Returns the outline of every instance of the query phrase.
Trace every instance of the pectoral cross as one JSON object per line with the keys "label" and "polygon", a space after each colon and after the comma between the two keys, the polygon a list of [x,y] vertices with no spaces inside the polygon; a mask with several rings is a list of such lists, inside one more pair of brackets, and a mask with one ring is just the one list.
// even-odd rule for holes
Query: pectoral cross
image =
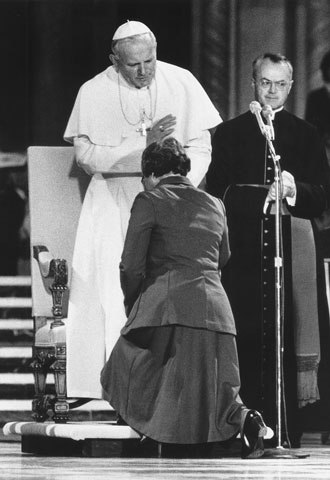
{"label": "pectoral cross", "polygon": [[141,136],[146,136],[148,130],[146,126],[145,119],[146,115],[145,114],[145,110],[143,109],[141,113],[141,127],[136,129],[137,132],[141,132]]}
{"label": "pectoral cross", "polygon": [[146,134],[147,130],[146,125],[144,121],[141,122],[141,127],[136,129],[137,132],[141,132],[141,136],[146,136]]}

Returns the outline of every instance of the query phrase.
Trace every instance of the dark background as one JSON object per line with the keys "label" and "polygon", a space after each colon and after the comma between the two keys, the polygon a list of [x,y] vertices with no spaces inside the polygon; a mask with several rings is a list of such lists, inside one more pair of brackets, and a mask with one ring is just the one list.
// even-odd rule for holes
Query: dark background
{"label": "dark background", "polygon": [[0,151],[10,152],[25,151],[29,145],[64,145],[62,138],[77,92],[82,83],[107,67],[112,35],[117,27],[128,19],[145,22],[156,35],[158,42],[158,58],[191,70],[205,89],[224,120],[234,117],[247,109],[252,98],[251,81],[251,62],[258,55],[267,51],[285,53],[293,63],[295,82],[286,108],[303,118],[307,93],[321,84],[319,65],[322,57],[330,48],[330,0],[38,0],[0,0],[0,47],[1,63],[0,88]]}

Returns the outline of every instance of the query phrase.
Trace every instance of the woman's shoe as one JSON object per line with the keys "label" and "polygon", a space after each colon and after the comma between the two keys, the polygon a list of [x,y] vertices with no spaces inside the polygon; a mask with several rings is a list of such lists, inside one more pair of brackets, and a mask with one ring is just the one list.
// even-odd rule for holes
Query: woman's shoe
{"label": "woman's shoe", "polygon": [[241,451],[241,456],[243,459],[258,458],[264,455],[264,450],[263,437],[267,435],[267,428],[260,413],[255,410],[249,410],[246,416],[241,434],[241,442],[242,446]]}

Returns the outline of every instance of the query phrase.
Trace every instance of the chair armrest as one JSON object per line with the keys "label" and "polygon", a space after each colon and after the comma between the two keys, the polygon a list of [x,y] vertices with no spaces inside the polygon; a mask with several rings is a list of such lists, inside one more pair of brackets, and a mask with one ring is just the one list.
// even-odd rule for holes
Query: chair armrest
{"label": "chair armrest", "polygon": [[46,278],[50,276],[50,265],[53,258],[48,249],[44,246],[36,245],[38,246],[33,246],[33,256],[37,261],[39,265],[40,271],[43,277]]}
{"label": "chair armrest", "polygon": [[67,284],[68,278],[67,264],[66,260],[62,259],[56,259],[52,256],[47,247],[40,245],[36,245],[38,246],[33,246],[33,256],[38,262],[41,274],[45,278],[53,277],[56,284]]}
{"label": "chair armrest", "polygon": [[33,257],[37,260],[41,274],[44,278],[48,278],[54,280],[49,287],[49,289],[52,295],[53,303],[52,309],[54,317],[54,322],[52,322],[51,327],[52,328],[65,325],[62,321],[63,315],[63,296],[68,287],[67,288],[68,276],[67,260],[53,258],[47,247],[41,245],[37,245],[33,247]]}

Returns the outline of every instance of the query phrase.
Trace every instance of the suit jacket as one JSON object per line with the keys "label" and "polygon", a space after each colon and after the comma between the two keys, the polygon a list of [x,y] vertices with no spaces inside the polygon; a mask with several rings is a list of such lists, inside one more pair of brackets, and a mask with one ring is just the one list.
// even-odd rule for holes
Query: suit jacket
{"label": "suit jacket", "polygon": [[227,261],[230,255],[225,214],[222,202],[202,191],[193,187],[186,177],[173,176],[162,180],[154,190],[141,193],[137,196],[132,208],[120,269],[122,289],[124,293],[128,321],[121,333],[126,335],[130,329],[144,327],[152,327],[175,324],[236,334],[232,312],[225,292],[221,283],[219,270]]}

